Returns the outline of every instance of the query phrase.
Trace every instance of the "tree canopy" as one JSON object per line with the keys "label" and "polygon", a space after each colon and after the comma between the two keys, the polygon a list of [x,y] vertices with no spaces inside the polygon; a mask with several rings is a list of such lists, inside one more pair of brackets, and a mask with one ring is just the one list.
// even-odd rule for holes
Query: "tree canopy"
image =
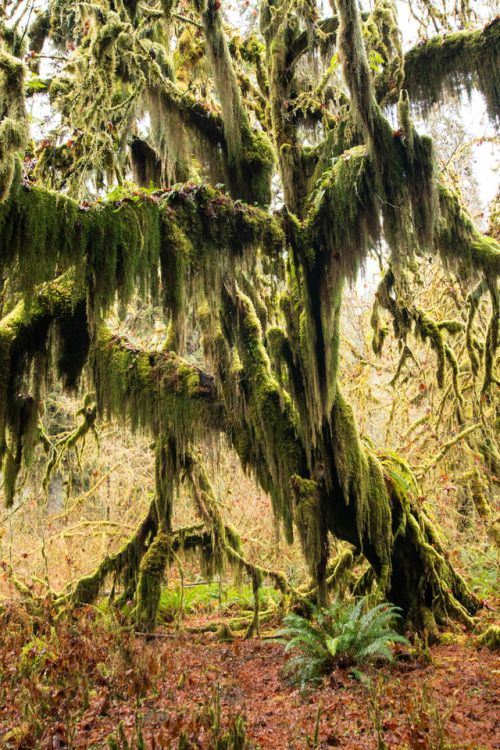
{"label": "tree canopy", "polygon": [[[500,24],[466,2],[434,5],[426,0],[410,0],[410,11],[433,32],[404,53],[395,0],[375,0],[363,10],[355,0],[330,0],[329,16],[316,0],[266,0],[244,3],[242,29],[234,28],[221,0],[143,0],[50,1],[42,4],[4,1],[0,18],[0,449],[6,505],[12,505],[22,470],[44,438],[40,420],[44,388],[56,378],[71,390],[82,378],[87,385],[78,428],[60,447],[49,446],[46,482],[65,449],[73,447],[106,414],[152,435],[155,446],[155,499],[134,538],[75,586],[73,602],[92,602],[110,575],[135,601],[134,617],[145,628],[154,627],[162,572],[182,548],[196,550],[218,571],[228,562],[251,575],[256,592],[266,575],[284,592],[291,588],[285,574],[247,561],[236,530],[225,522],[194,442],[224,435],[271,500],[289,541],[299,537],[312,575],[308,594],[324,604],[329,590],[361,554],[370,565],[354,587],[358,594],[376,588],[403,611],[408,621],[429,628],[451,616],[469,624],[481,603],[451,566],[434,523],[418,502],[415,477],[402,457],[382,455],[360,435],[338,379],[341,295],[374,248],[386,248],[388,261],[376,294],[371,321],[374,351],[380,355],[391,324],[402,351],[398,373],[404,366],[413,336],[430,342],[436,361],[436,384],[452,402],[458,426],[473,418],[480,435],[475,444],[490,466],[500,461],[496,420],[498,377],[500,246],[495,212],[487,235],[476,229],[448,172],[439,167],[431,138],[418,132],[413,122],[444,96],[482,93],[492,125],[500,121]],[[415,303],[413,290],[428,256],[438,256],[448,270],[471,282],[466,320],[439,321]],[[145,350],[109,329],[109,312],[138,295],[161,303],[169,333],[161,349]],[[177,482],[189,482],[201,524],[177,529],[171,520]],[[49,104],[53,115],[42,134],[36,135],[26,112],[30,98]],[[202,335],[203,367],[186,360],[186,340],[195,328]],[[478,338],[474,323],[481,298],[490,297],[490,316],[484,341]],[[350,542],[350,550],[331,562],[329,535]],[[477,486],[474,499],[488,519],[492,509]],[[500,522],[490,519],[491,535],[498,543]],[[453,336],[463,339],[463,353],[456,352]],[[258,628],[258,596],[251,630]]]}

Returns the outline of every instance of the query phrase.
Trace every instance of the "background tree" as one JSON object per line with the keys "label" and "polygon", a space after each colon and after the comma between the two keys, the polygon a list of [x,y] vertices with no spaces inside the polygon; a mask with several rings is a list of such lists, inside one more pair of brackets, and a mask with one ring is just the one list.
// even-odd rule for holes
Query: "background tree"
{"label": "background tree", "polygon": [[[154,626],[163,571],[181,549],[199,549],[219,571],[227,561],[251,574],[255,592],[266,574],[285,592],[290,586],[282,572],[266,570],[245,560],[236,530],[225,523],[193,441],[209,435],[226,434],[242,462],[269,495],[289,541],[297,529],[312,575],[311,593],[324,604],[329,586],[362,555],[370,565],[355,587],[361,593],[374,584],[416,624],[430,626],[451,616],[469,623],[480,603],[452,567],[434,524],[418,502],[418,486],[406,462],[394,454],[384,456],[358,435],[352,411],[338,386],[339,318],[344,282],[353,280],[371,248],[387,246],[391,258],[378,288],[372,318],[374,351],[380,354],[390,320],[403,349],[395,378],[407,362],[411,335],[429,341],[435,354],[437,387],[455,395],[457,424],[474,417],[490,461],[497,461],[496,436],[488,410],[495,407],[500,244],[475,229],[454,187],[437,167],[431,139],[418,134],[411,118],[412,107],[422,112],[447,92],[482,92],[493,124],[499,120],[499,26],[496,21],[424,40],[404,55],[394,1],[378,0],[362,15],[355,0],[331,0],[332,16],[322,18],[313,0],[262,0],[258,11],[259,31],[244,37],[227,25],[219,0],[149,3],[109,1],[77,5],[55,0],[34,14],[32,5],[6,3],[2,21],[0,100],[2,319],[0,326],[0,442],[6,503],[12,504],[23,460],[28,464],[41,438],[40,405],[43,387],[57,374],[70,389],[83,374],[92,384],[82,406],[80,426],[60,445],[51,446],[45,484],[65,449],[75,447],[103,414],[129,418],[131,427],[152,433],[155,443],[155,499],[134,538],[75,586],[73,601],[93,601],[108,575],[123,583],[125,597],[136,596],[135,619],[144,627]],[[415,303],[414,286],[419,279],[423,259],[435,253],[461,278],[476,279],[468,297],[468,320],[440,323]],[[110,330],[106,319],[117,300],[122,310],[135,292],[162,302],[169,331],[162,350],[145,351]],[[37,144],[29,141],[25,96],[47,91],[58,121]],[[181,479],[190,484],[201,524],[185,529],[172,528],[174,488]],[[203,370],[184,359],[187,338],[195,328],[202,334]],[[412,4],[415,14],[425,13],[438,30],[448,30],[453,20],[427,2]],[[484,294],[492,301],[484,339],[478,339],[474,317]],[[329,564],[329,533],[350,543],[354,550]],[[459,359],[445,336],[464,333],[468,359]],[[284,197],[283,207],[271,212],[274,176]],[[466,2],[456,13],[462,26],[475,20]],[[49,76],[39,78],[39,63],[48,56],[53,61]],[[473,397],[465,403],[459,379],[463,370]],[[258,596],[250,631],[258,629]],[[397,108],[397,130],[387,119]],[[456,437],[464,440],[474,430],[465,428]],[[27,147],[23,170],[18,156]]]}

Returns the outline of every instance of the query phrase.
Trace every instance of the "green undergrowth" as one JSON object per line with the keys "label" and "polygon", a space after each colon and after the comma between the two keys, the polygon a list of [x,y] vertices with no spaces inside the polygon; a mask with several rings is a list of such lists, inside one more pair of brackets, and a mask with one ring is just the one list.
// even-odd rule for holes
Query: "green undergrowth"
{"label": "green undergrowth", "polygon": [[[251,584],[230,585],[214,583],[186,584],[183,589],[179,584],[162,589],[159,607],[159,622],[171,622],[184,614],[189,615],[209,615],[215,612],[226,615],[239,613],[251,616],[254,608],[254,596]],[[260,605],[262,609],[277,607],[282,595],[273,588],[264,584],[259,589],[259,595]]]}
{"label": "green undergrowth", "polygon": [[293,613],[286,616],[283,622],[284,627],[277,632],[276,637],[286,644],[285,653],[291,652],[291,656],[285,666],[284,673],[300,685],[301,691],[311,682],[317,682],[336,667],[350,668],[381,659],[391,662],[394,657],[388,646],[396,643],[409,645],[407,639],[392,629],[400,615],[398,608],[386,603],[370,606],[373,599],[370,595],[358,600],[343,604],[338,596],[329,608],[319,609],[311,605],[310,619]]}

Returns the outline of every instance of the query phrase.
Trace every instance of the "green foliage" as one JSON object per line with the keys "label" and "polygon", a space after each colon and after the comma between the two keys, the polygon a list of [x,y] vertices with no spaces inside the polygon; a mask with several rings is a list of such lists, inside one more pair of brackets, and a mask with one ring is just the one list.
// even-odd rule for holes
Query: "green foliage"
{"label": "green foliage", "polygon": [[312,620],[293,613],[284,618],[284,627],[276,635],[282,642],[286,642],[285,653],[292,651],[292,655],[285,667],[285,672],[304,689],[307,683],[319,680],[336,666],[349,667],[382,658],[392,662],[393,657],[389,648],[390,643],[408,643],[407,639],[397,633],[392,627],[399,615],[399,608],[386,603],[382,603],[370,608],[368,604],[371,596],[365,596],[357,602],[352,602],[346,606],[342,604],[338,596],[328,609],[319,610],[312,605]]}

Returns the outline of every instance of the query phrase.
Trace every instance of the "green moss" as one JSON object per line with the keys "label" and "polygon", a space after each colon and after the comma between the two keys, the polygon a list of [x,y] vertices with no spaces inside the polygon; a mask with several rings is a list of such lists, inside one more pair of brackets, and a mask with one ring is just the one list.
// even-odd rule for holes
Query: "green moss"
{"label": "green moss", "polygon": [[296,475],[291,477],[291,483],[296,503],[294,515],[294,521],[298,529],[304,555],[308,563],[314,584],[317,588],[318,604],[325,605],[327,601],[326,578],[326,565],[328,554],[327,526],[324,515],[324,505],[317,482],[307,479],[302,479]]}
{"label": "green moss", "polygon": [[436,245],[445,263],[468,269],[481,270],[487,279],[496,279],[500,274],[500,244],[494,239],[478,233],[463,206],[457,193],[448,184],[440,182],[438,188],[440,218],[435,239]]}
{"label": "green moss", "polygon": [[139,576],[137,588],[137,603],[133,615],[138,628],[146,632],[150,632],[155,629],[161,593],[161,585],[165,569],[172,557],[172,540],[170,534],[160,531],[143,557],[139,570]]}
{"label": "green moss", "polygon": [[485,631],[479,638],[479,643],[484,646],[492,650],[500,650],[500,626],[490,625]]}
{"label": "green moss", "polygon": [[[6,502],[12,504],[17,477],[24,461],[28,466],[39,438],[38,417],[43,382],[50,379],[50,365],[56,358],[56,347],[47,346],[53,331],[56,344],[61,342],[61,331],[57,321],[63,321],[63,328],[73,312],[72,298],[74,291],[73,279],[63,277],[56,282],[41,287],[35,300],[31,303],[21,302],[5,317],[0,321],[0,341],[2,345],[0,351],[0,454],[6,481]],[[71,370],[78,360],[82,367],[86,354],[84,341],[82,353],[75,347]],[[65,364],[59,359],[60,366]],[[83,361],[79,357],[83,352]]]}
{"label": "green moss", "polygon": [[134,595],[136,588],[139,566],[151,538],[156,534],[157,526],[155,504],[152,502],[146,516],[142,521],[134,535],[125,543],[119,551],[109,556],[105,557],[93,573],[79,579],[71,596],[72,604],[91,604],[96,601],[107,580],[112,577],[114,582],[119,581],[123,584],[125,601]]}
{"label": "green moss", "polygon": [[230,627],[227,623],[221,623],[218,628],[216,634],[217,640],[222,643],[230,643],[234,641],[234,636],[233,632]]}
{"label": "green moss", "polygon": [[422,309],[418,309],[415,324],[416,333],[425,343],[428,339],[437,357],[437,364],[436,377],[438,385],[442,388],[444,384],[445,362],[446,354],[443,336],[436,322]]}
{"label": "green moss", "polygon": [[437,35],[410,50],[405,56],[405,85],[408,89],[412,101],[425,115],[436,101],[441,101],[445,93],[460,94],[464,92],[470,96],[473,88],[478,88],[485,97],[490,117],[495,120],[500,116],[500,74],[498,68],[498,57],[500,49],[500,28],[494,20],[482,29],[449,33],[444,36]]}
{"label": "green moss", "polygon": [[0,190],[0,204],[7,198],[14,178],[16,154],[23,151],[27,143],[28,133],[27,117],[24,100],[25,68],[20,60],[0,49]]}
{"label": "green moss", "polygon": [[379,576],[387,577],[392,548],[391,511],[389,494],[386,487],[381,467],[374,455],[366,451],[360,442],[351,408],[338,390],[332,412],[332,440],[336,474],[346,507],[352,504],[359,539],[355,542],[368,558]]}

